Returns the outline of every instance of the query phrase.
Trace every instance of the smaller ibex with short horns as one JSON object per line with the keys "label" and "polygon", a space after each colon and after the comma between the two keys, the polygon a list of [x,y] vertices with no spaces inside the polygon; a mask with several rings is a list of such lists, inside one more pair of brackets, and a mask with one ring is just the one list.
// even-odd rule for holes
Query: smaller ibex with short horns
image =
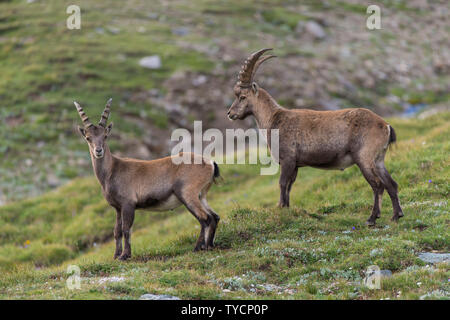
{"label": "smaller ibex with short horns", "polygon": [[[396,221],[404,215],[399,202],[397,184],[389,174],[384,164],[384,159],[388,146],[397,140],[394,129],[380,117],[368,109],[359,108],[334,111],[318,111],[303,109],[286,109],[280,106],[270,95],[267,91],[259,87],[253,80],[259,66],[274,55],[262,56],[265,52],[272,49],[262,49],[250,55],[243,65],[238,77],[238,81],[234,87],[234,93],[236,98],[228,112],[228,116],[230,120],[243,119],[250,115],[254,115],[259,129],[279,129],[279,162],[281,166],[281,173],[279,182],[281,191],[279,206],[284,207],[289,207],[289,193],[296,178],[299,167],[309,166],[322,169],[338,169],[342,170],[354,164],[358,165],[364,177],[373,189],[374,197],[374,203],[371,215],[367,221],[367,225],[375,225],[376,219],[380,217],[381,199],[385,188],[391,199],[394,211],[392,220]],[[268,133],[268,143],[271,148],[270,134]]]}
{"label": "smaller ibex with short horns", "polygon": [[[85,127],[79,127],[79,131],[88,144],[92,161],[94,172],[101,185],[104,197],[107,201],[117,212],[114,234],[116,245],[114,257],[124,261],[131,257],[130,232],[134,219],[136,209],[147,209],[157,211],[163,211],[175,209],[182,204],[197,218],[201,226],[201,231],[195,247],[195,251],[213,248],[215,232],[220,218],[209,206],[206,199],[207,192],[216,178],[220,176],[218,167],[216,163],[199,155],[179,153],[179,155],[150,161],[122,158],[112,155],[106,142],[111,132],[112,124],[106,125],[110,112],[111,98],[107,103],[98,125],[92,124],[78,103],[74,102]],[[124,237],[124,248],[122,251],[122,237]],[[178,161],[177,157],[182,157],[183,161]],[[190,163],[186,163],[185,159],[190,159]]]}

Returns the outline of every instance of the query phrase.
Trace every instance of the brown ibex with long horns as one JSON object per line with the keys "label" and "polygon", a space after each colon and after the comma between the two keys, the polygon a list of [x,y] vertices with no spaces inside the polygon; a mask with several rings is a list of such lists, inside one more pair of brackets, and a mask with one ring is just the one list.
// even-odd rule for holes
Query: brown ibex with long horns
{"label": "brown ibex with long horns", "polygon": [[354,164],[358,165],[363,175],[372,188],[374,195],[374,203],[371,215],[367,221],[367,225],[375,225],[376,219],[379,218],[383,192],[386,188],[393,205],[393,221],[398,221],[403,215],[398,196],[398,186],[388,172],[384,164],[384,159],[388,146],[397,140],[394,129],[380,117],[368,109],[359,108],[334,111],[318,111],[303,109],[286,109],[280,106],[270,95],[267,91],[259,87],[253,80],[259,65],[274,55],[262,56],[265,52],[272,49],[262,49],[250,55],[243,65],[238,77],[238,81],[234,87],[235,100],[229,109],[228,116],[230,120],[243,119],[250,115],[254,116],[259,128],[268,130],[268,143],[271,148],[270,135],[270,130],[279,129],[279,161],[281,168],[279,183],[281,191],[279,205],[283,207],[289,207],[289,193],[296,178],[299,167],[309,166],[322,169],[338,169],[342,170]]}
{"label": "brown ibex with long horns", "polygon": [[[157,211],[163,211],[175,209],[182,204],[196,217],[201,226],[201,231],[194,250],[209,249],[213,247],[216,228],[220,218],[209,206],[206,200],[206,195],[214,180],[220,176],[219,169],[216,163],[196,154],[183,154],[150,161],[122,158],[112,155],[106,142],[111,132],[112,124],[106,125],[110,112],[111,98],[107,103],[98,125],[92,124],[78,103],[74,102],[85,127],[79,127],[79,131],[88,144],[92,161],[94,172],[101,185],[104,197],[111,206],[115,208],[117,214],[114,232],[116,247],[114,258],[125,260],[131,257],[130,230],[133,224],[136,209],[147,209]],[[122,237],[124,237],[124,248],[122,251]],[[187,164],[185,160],[190,158],[191,161]],[[183,159],[174,159],[181,156]]]}

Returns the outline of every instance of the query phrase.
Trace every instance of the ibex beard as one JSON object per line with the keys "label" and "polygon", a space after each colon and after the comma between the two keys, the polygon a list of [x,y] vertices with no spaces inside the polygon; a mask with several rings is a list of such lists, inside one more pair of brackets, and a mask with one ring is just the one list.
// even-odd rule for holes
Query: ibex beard
{"label": "ibex beard", "polygon": [[208,204],[206,197],[211,186],[220,175],[219,168],[215,162],[194,153],[187,154],[193,159],[189,164],[175,161],[173,157],[185,157],[186,153],[149,161],[117,157],[112,155],[106,142],[111,133],[113,123],[106,125],[110,112],[111,98],[107,103],[98,125],[92,124],[80,105],[74,102],[84,126],[78,128],[89,147],[94,172],[101,185],[103,194],[108,203],[116,210],[116,222],[114,230],[114,237],[116,242],[115,259],[126,260],[131,257],[131,228],[133,224],[136,209],[148,209],[154,211],[161,211],[172,210],[183,205],[191,212],[201,225],[201,231],[194,250],[207,250],[214,247],[215,232],[220,218]]}
{"label": "ibex beard", "polygon": [[367,221],[368,225],[373,226],[380,216],[381,198],[386,189],[392,201],[393,212],[392,221],[398,221],[403,215],[398,196],[398,186],[387,170],[384,164],[384,158],[389,145],[396,141],[396,135],[394,129],[380,117],[368,109],[359,108],[334,111],[318,111],[303,109],[286,109],[279,105],[266,90],[262,89],[253,80],[258,67],[265,61],[276,56],[271,55],[263,56],[265,52],[272,49],[262,49],[250,55],[243,65],[234,88],[235,99],[228,112],[229,120],[244,119],[251,115],[255,117],[258,128],[270,130],[279,129],[279,161],[281,168],[280,181],[280,197],[279,206],[284,207],[289,207],[289,194],[292,186],[297,176],[298,168],[308,166],[323,169],[344,169],[355,164],[359,167],[364,177],[372,188],[374,195],[374,203],[371,215]]}

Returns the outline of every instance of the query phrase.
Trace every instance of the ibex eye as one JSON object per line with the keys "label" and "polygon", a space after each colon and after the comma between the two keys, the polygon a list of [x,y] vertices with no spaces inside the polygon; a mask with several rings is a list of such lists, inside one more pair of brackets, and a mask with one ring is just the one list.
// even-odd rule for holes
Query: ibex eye
{"label": "ibex eye", "polygon": [[238,99],[242,101],[243,100],[247,97],[244,96],[242,96]]}
{"label": "ibex eye", "polygon": [[90,137],[86,137],[86,140],[89,142],[91,142],[91,138]]}

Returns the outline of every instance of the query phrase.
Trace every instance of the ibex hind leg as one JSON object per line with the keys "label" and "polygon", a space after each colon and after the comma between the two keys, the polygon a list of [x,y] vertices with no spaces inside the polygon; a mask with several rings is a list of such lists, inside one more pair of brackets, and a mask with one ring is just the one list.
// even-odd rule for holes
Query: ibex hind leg
{"label": "ibex hind leg", "polygon": [[380,198],[383,192],[384,188],[381,180],[377,176],[375,172],[375,167],[374,163],[370,162],[366,163],[360,163],[357,163],[364,177],[371,187],[373,191],[374,197],[374,202],[371,215],[365,223],[369,226],[375,226],[376,222],[376,219],[380,217],[380,208],[381,210],[380,203],[381,203]]}
{"label": "ibex hind leg", "polygon": [[208,209],[204,207],[202,203],[199,198],[199,192],[182,191],[180,192],[175,192],[178,198],[185,206],[194,217],[199,221],[201,228],[200,234],[195,246],[194,251],[209,249],[208,241],[209,239],[210,227],[215,227],[216,224],[215,221],[208,212]]}
{"label": "ibex hind leg", "polygon": [[206,195],[208,191],[212,184],[208,184],[201,193],[200,195],[200,199],[203,205],[207,210],[209,214],[214,220],[215,224],[213,228],[212,226],[208,229],[209,233],[207,237],[209,241],[208,242],[209,247],[213,248],[215,246],[214,243],[215,235],[218,223],[219,223],[220,219],[219,215],[210,207],[207,201],[206,196]]}
{"label": "ibex hind leg", "polygon": [[209,228],[205,229],[208,234],[206,236],[208,239],[208,245],[211,249],[215,247],[214,243],[215,235],[218,223],[219,223],[220,219],[219,215],[210,207],[209,206],[205,198],[201,200],[203,204],[208,211],[209,214],[214,221]]}
{"label": "ibex hind leg", "polygon": [[393,212],[392,221],[397,221],[404,216],[399,200],[398,195],[398,185],[394,179],[391,176],[387,170],[383,162],[379,162],[376,167],[377,173],[388,193],[391,199],[393,207]]}
{"label": "ibex hind leg", "polygon": [[298,169],[295,164],[295,160],[290,160],[292,161],[286,162],[281,164],[281,172],[279,181],[280,191],[280,196],[279,207],[289,207],[290,190],[297,177]]}

